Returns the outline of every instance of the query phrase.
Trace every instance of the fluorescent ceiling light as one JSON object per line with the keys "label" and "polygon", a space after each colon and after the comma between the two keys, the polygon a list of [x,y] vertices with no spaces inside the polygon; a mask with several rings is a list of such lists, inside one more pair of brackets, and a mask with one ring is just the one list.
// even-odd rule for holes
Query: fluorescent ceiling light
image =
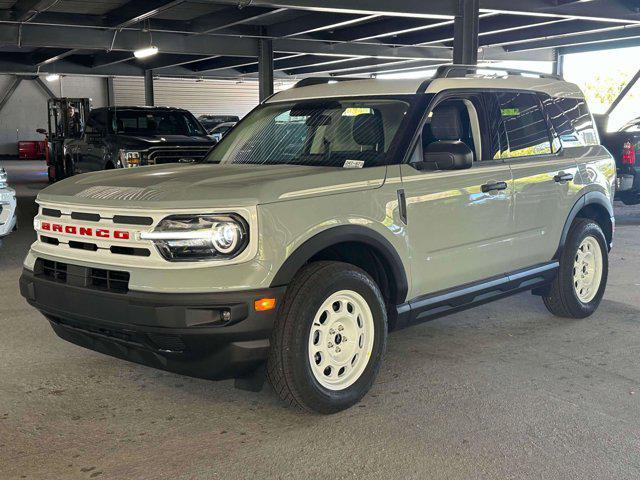
{"label": "fluorescent ceiling light", "polygon": [[60,79],[60,75],[58,74],[52,73],[54,74],[50,74],[45,77],[46,81],[50,82],[54,82],[59,80]]}
{"label": "fluorescent ceiling light", "polygon": [[150,46],[145,48],[144,48],[134,51],[134,56],[137,58],[146,58],[157,54],[159,49],[155,46]]}

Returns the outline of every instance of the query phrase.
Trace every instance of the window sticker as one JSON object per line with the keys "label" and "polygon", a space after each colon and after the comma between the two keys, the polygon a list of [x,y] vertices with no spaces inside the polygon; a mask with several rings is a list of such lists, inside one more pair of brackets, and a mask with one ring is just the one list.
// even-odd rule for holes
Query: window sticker
{"label": "window sticker", "polygon": [[517,116],[520,114],[520,110],[517,108],[502,108],[501,111],[502,116],[505,117]]}
{"label": "window sticker", "polygon": [[343,168],[353,169],[355,168],[356,169],[363,168],[365,163],[364,161],[356,160],[346,160],[343,166]]}
{"label": "window sticker", "polygon": [[353,117],[358,116],[364,114],[372,114],[373,110],[371,108],[363,107],[349,107],[351,108],[346,108],[342,114],[343,117]]}

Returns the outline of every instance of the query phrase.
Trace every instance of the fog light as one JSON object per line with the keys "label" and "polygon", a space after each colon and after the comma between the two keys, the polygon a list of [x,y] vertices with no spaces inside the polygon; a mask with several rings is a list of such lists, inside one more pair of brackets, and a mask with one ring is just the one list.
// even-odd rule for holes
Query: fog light
{"label": "fog light", "polygon": [[231,321],[232,317],[231,312],[228,310],[224,310],[222,311],[221,312],[221,320],[226,323],[227,322]]}

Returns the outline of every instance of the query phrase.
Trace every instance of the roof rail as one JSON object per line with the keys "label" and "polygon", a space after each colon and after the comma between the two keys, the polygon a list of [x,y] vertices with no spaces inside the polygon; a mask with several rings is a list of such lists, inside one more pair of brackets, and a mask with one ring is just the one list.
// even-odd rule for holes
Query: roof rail
{"label": "roof rail", "polygon": [[300,88],[309,86],[326,84],[349,81],[362,80],[366,80],[366,78],[348,77],[308,77],[301,80],[296,83],[292,88]]}
{"label": "roof rail", "polygon": [[471,65],[443,65],[438,68],[433,78],[434,79],[442,78],[461,77],[467,76],[469,74],[478,74],[478,70],[485,70],[499,72],[505,72],[509,75],[532,76],[536,76],[540,78],[548,78],[558,80],[563,80],[561,76],[557,75],[538,72],[500,67]]}

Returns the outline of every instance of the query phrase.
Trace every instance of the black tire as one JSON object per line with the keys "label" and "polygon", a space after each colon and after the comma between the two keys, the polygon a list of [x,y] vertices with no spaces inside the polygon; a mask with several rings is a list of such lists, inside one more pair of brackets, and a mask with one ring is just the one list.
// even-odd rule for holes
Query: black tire
{"label": "black tire", "polygon": [[[366,272],[352,265],[339,262],[322,261],[312,263],[302,268],[288,287],[274,326],[267,368],[268,379],[278,394],[290,407],[325,414],[332,414],[348,408],[359,402],[372,386],[381,365],[386,346],[387,330],[387,315],[384,301],[378,286]],[[353,384],[342,390],[331,390],[321,385],[313,374],[309,360],[309,338],[314,319],[322,304],[333,294],[343,290],[350,290],[359,294],[367,303],[373,316],[374,338],[370,357],[363,372]]]}
{"label": "black tire", "polygon": [[[603,297],[606,287],[608,275],[608,250],[606,238],[600,226],[592,220],[586,219],[576,219],[570,229],[560,260],[560,266],[556,277],[551,285],[548,295],[543,296],[543,300],[546,307],[551,313],[557,316],[576,319],[585,318],[593,314],[598,307]],[[582,302],[575,291],[573,274],[574,266],[574,260],[584,239],[590,236],[596,239],[602,254],[602,271],[600,284],[596,295],[587,303]]]}
{"label": "black tire", "polygon": [[73,161],[71,158],[67,157],[65,160],[65,168],[64,166],[65,172],[65,178],[68,178],[74,175],[75,175],[75,166]]}

